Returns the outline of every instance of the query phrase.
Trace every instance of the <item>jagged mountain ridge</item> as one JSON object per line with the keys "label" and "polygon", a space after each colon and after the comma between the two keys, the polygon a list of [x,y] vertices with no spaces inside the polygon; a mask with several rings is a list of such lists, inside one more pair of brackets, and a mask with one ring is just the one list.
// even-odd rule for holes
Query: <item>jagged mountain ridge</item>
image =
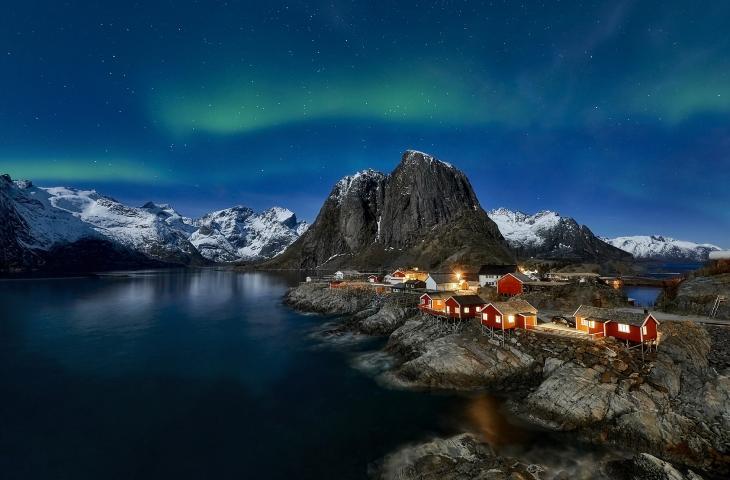
{"label": "jagged mountain ridge", "polygon": [[304,232],[308,226],[306,222],[299,222],[293,212],[277,206],[257,214],[250,208],[238,206],[227,209],[212,212],[192,222],[198,229],[189,237],[192,243],[205,258],[215,262],[230,262],[242,260],[255,260],[272,258],[280,254]]}
{"label": "jagged mountain ridge", "polygon": [[679,240],[669,237],[657,235],[645,236],[625,236],[613,238],[602,238],[606,242],[631,254],[638,259],[702,262],[707,260],[710,252],[723,250],[718,246],[711,244],[699,244],[694,242]]}
{"label": "jagged mountain ridge", "polygon": [[503,208],[490,211],[488,215],[497,225],[501,233],[520,258],[528,258],[533,257],[552,260],[603,262],[611,260],[622,261],[631,260],[631,255],[607,243],[593,234],[588,227],[579,224],[572,218],[547,210],[531,215]]}
{"label": "jagged mountain ridge", "polygon": [[[2,252],[0,271],[42,270],[53,264],[83,271],[83,263],[105,269],[97,257],[107,250],[109,264],[124,268],[128,266],[157,266],[165,264],[197,265],[209,263],[270,258],[280,253],[306,229],[306,223],[297,221],[296,216],[288,210],[277,207],[258,213],[244,207],[236,207],[212,213],[198,219],[183,217],[168,205],[149,202],[141,207],[131,207],[91,190],[80,190],[62,187],[40,188],[27,181],[13,181],[5,174],[0,179],[0,245]],[[71,259],[58,258],[59,252],[77,257],[79,264],[76,269]]]}
{"label": "jagged mountain ridge", "polygon": [[484,263],[510,263],[514,259],[499,231],[481,207],[466,176],[456,168],[427,154],[409,149],[403,155],[401,161],[389,175],[369,169],[346,177],[336,183],[311,227],[281,255],[263,266],[282,268],[337,268],[343,266],[363,268],[377,268],[401,265],[419,265],[429,268],[463,265],[475,266]]}

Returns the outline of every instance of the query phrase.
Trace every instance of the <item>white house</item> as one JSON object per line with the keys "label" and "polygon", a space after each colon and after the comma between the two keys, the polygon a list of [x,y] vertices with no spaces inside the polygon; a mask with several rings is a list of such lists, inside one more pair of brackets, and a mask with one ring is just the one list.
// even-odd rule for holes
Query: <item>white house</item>
{"label": "white house", "polygon": [[458,279],[456,274],[442,273],[430,273],[426,278],[426,289],[432,291],[454,291],[459,290],[460,279]]}
{"label": "white house", "polygon": [[497,280],[504,275],[511,273],[515,273],[517,270],[517,265],[482,265],[478,273],[479,283],[480,286],[496,286]]}
{"label": "white house", "polygon": [[334,273],[334,279],[337,280],[342,280],[351,278],[355,278],[361,274],[357,271],[353,270],[341,270]]}

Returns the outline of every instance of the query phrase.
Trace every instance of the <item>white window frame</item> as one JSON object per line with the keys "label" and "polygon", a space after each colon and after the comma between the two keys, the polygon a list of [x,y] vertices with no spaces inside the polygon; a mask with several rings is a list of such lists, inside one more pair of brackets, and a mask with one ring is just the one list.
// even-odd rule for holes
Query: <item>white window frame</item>
{"label": "white window frame", "polygon": [[515,322],[515,316],[513,315],[509,315],[508,318],[508,323],[510,324],[514,324]]}
{"label": "white window frame", "polygon": [[464,309],[464,313],[470,313],[470,309],[469,307],[465,307]]}
{"label": "white window frame", "polygon": [[619,323],[618,326],[618,331],[622,333],[630,333],[630,326],[627,324],[623,324]]}
{"label": "white window frame", "polygon": [[455,312],[456,314],[460,314],[460,307],[455,307]]}
{"label": "white window frame", "polygon": [[488,314],[486,313],[482,313],[482,318],[483,320],[487,320],[488,322],[489,317],[488,319]]}
{"label": "white window frame", "polygon": [[495,318],[496,323],[501,324],[502,319],[501,315],[496,315]]}
{"label": "white window frame", "polygon": [[645,325],[643,326],[642,327],[642,335],[646,336],[648,333],[648,329],[646,325]]}

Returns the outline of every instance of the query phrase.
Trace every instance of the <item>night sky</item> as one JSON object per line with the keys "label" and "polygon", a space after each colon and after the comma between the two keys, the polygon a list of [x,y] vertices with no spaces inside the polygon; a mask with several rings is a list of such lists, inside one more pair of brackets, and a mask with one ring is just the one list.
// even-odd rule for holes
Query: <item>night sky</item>
{"label": "night sky", "polygon": [[260,210],[278,204],[312,221],[335,180],[369,166],[389,173],[407,147],[429,152],[467,172],[485,209],[503,206],[528,212],[551,208],[587,224],[599,235],[658,234],[730,246],[730,2],[663,1],[547,2],[368,1],[286,2],[149,1],[137,2],[28,1],[6,2],[0,20],[0,170],[43,186],[60,184],[95,189],[131,204],[166,201],[188,216],[241,203]]}

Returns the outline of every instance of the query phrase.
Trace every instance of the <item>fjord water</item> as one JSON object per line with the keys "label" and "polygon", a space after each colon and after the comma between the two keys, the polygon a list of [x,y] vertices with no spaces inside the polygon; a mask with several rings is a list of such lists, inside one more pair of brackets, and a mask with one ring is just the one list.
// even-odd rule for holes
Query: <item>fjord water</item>
{"label": "fjord water", "polygon": [[[282,305],[282,294],[299,279],[264,273],[239,273],[228,270],[209,269],[108,275],[90,278],[0,281],[0,472],[3,479],[226,478],[366,478],[368,465],[403,444],[472,429],[497,445],[533,446],[543,436],[526,433],[505,420],[493,398],[486,395],[464,396],[395,390],[379,386],[371,373],[353,367],[365,352],[380,346],[371,340],[338,347],[324,345],[310,334],[325,320],[320,316],[299,314]],[[589,453],[560,445],[553,461],[585,462]]]}

